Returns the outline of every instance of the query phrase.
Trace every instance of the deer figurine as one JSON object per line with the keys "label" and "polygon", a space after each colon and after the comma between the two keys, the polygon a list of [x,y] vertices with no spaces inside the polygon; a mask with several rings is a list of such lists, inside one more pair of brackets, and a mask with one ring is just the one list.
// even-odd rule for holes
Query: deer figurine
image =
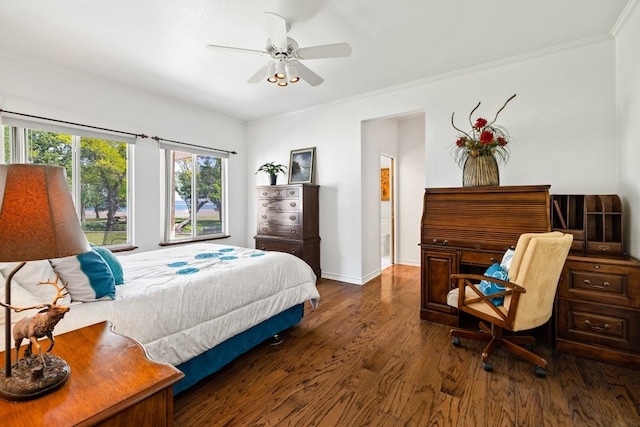
{"label": "deer figurine", "polygon": [[47,336],[51,344],[47,351],[51,351],[55,343],[53,336],[53,329],[69,310],[69,307],[57,305],[57,301],[69,293],[65,289],[67,285],[61,287],[58,285],[59,277],[57,274],[55,281],[39,282],[39,285],[49,284],[55,286],[57,293],[52,304],[41,304],[34,306],[21,308],[19,307],[8,306],[4,303],[0,302],[0,304],[17,312],[26,310],[44,308],[33,316],[23,318],[17,322],[13,329],[13,337],[15,342],[16,364],[19,360],[19,349],[22,342],[25,338],[30,341],[28,346],[25,350],[25,356],[32,354],[32,345],[36,347],[40,360],[44,366],[45,362],[41,346],[37,339]]}

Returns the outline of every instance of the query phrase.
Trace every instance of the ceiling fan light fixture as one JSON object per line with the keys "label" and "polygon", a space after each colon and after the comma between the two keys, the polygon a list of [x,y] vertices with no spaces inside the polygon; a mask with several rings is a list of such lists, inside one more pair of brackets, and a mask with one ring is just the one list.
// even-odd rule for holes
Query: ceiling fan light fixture
{"label": "ceiling fan light fixture", "polygon": [[267,79],[267,81],[271,83],[275,83],[277,82],[277,78],[275,76],[275,63],[272,62],[268,64]]}
{"label": "ceiling fan light fixture", "polygon": [[278,79],[286,79],[285,69],[285,65],[284,61],[280,59],[276,61],[275,68],[275,72],[274,76]]}
{"label": "ceiling fan light fixture", "polygon": [[288,80],[290,83],[294,83],[299,82],[300,78],[298,74],[297,69],[294,63],[288,63],[286,67],[286,75],[288,76]]}

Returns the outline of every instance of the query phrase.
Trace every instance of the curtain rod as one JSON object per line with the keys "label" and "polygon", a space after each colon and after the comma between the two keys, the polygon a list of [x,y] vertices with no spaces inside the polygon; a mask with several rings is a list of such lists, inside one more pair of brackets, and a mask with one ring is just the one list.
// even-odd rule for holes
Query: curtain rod
{"label": "curtain rod", "polygon": [[[55,122],[75,126],[79,126],[87,128],[105,131],[122,134],[143,138],[148,138],[148,136],[144,134],[139,134],[123,131],[116,130],[94,126],[77,123],[55,119],[38,116],[22,113],[0,109],[0,113],[7,113],[26,117]],[[237,151],[232,151],[208,147],[177,141],[161,138],[157,136],[150,137],[158,142],[163,141],[209,150],[228,153],[226,154],[237,154]]]}
{"label": "curtain rod", "polygon": [[227,153],[228,154],[237,154],[237,152],[236,151],[232,151],[221,149],[208,147],[184,142],[166,139],[156,136],[154,136],[150,138],[158,142],[163,141],[182,145],[209,150]]}
{"label": "curtain rod", "polygon": [[54,122],[61,123],[74,126],[79,126],[87,128],[105,131],[143,138],[148,138],[148,136],[144,134],[139,134],[111,129],[77,123],[55,119],[38,116],[22,113],[0,109],[0,113],[7,113],[26,117],[49,121]]}

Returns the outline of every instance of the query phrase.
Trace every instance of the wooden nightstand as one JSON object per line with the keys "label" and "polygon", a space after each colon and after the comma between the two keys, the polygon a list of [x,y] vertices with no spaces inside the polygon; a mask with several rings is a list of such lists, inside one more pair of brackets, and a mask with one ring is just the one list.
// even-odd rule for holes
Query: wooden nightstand
{"label": "wooden nightstand", "polygon": [[134,340],[114,333],[110,322],[103,322],[56,336],[56,343],[52,352],[66,360],[72,370],[69,382],[55,392],[34,400],[21,402],[11,402],[0,400],[0,419],[3,425],[48,426],[86,426],[90,425],[113,426],[138,425],[173,426],[173,384],[185,376],[171,365],[151,361],[142,346]]}

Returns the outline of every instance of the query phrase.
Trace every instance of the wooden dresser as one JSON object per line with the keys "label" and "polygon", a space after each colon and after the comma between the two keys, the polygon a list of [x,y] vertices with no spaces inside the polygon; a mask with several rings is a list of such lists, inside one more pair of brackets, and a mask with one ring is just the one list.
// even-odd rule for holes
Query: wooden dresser
{"label": "wooden dresser", "polygon": [[640,262],[625,255],[603,254],[568,255],[559,285],[556,301],[556,336],[555,343],[556,350],[636,369],[640,369]]}
{"label": "wooden dresser", "polygon": [[447,305],[446,297],[454,285],[449,277],[454,273],[482,273],[492,264],[501,260],[505,251],[516,244],[520,235],[527,232],[544,232],[550,230],[550,213],[549,185],[527,186],[466,187],[458,188],[429,188],[425,190],[421,230],[421,301],[420,314],[421,318],[455,326],[459,325],[458,310]]}
{"label": "wooden dresser", "polygon": [[145,350],[136,341],[112,332],[110,323],[103,322],[56,336],[56,344],[52,352],[63,358],[70,366],[71,372],[69,381],[58,390],[37,399],[19,402],[9,402],[0,399],[0,417],[2,425],[13,426],[125,426],[140,425],[173,426],[173,384],[185,376],[171,365],[154,362],[147,358]]}
{"label": "wooden dresser", "polygon": [[574,234],[574,244],[565,264],[559,284],[555,310],[555,345],[557,350],[640,370],[640,261],[624,254],[622,204],[618,195],[596,195],[570,194],[566,195],[552,195],[551,228]]}
{"label": "wooden dresser", "polygon": [[317,277],[321,276],[320,261],[319,210],[319,186],[310,184],[290,184],[288,185],[272,185],[256,187],[257,201],[258,205],[257,214],[257,233],[254,238],[258,249],[284,252],[290,253],[302,259],[312,267]]}

